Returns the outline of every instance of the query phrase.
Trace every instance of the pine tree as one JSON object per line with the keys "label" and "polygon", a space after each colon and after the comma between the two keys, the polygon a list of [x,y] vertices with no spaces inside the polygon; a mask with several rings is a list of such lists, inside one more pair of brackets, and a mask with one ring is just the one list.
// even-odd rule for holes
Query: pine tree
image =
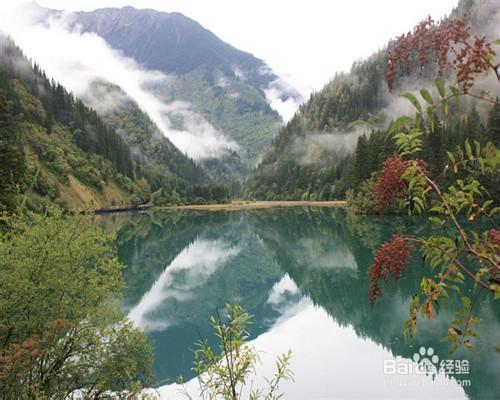
{"label": "pine tree", "polygon": [[13,204],[12,198],[16,191],[16,187],[20,182],[24,174],[25,168],[23,150],[16,131],[15,122],[12,113],[12,104],[7,99],[3,91],[0,90],[0,185],[0,207],[12,208]]}
{"label": "pine tree", "polygon": [[497,98],[496,102],[489,114],[487,134],[488,135],[488,139],[492,141],[497,147],[500,146],[500,99]]}

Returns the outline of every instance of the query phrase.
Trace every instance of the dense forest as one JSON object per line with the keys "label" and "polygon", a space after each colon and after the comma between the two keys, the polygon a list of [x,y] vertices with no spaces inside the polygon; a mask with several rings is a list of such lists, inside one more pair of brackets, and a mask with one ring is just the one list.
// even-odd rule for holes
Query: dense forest
{"label": "dense forest", "polygon": [[[363,134],[358,137],[353,151],[347,154],[332,152],[315,163],[308,165],[301,165],[292,159],[277,159],[270,165],[264,162],[249,181],[247,188],[247,197],[269,200],[283,199],[290,200],[327,200],[344,199],[349,190],[358,189],[363,182],[379,171],[384,161],[395,153],[394,142],[387,130],[374,130],[369,134]],[[468,113],[456,119],[453,123],[446,126],[436,124],[434,131],[426,132],[423,138],[424,142],[423,160],[427,162],[433,172],[441,171],[447,162],[447,151],[453,150],[458,146],[463,146],[466,140],[477,140],[481,145],[491,141],[498,145],[500,138],[500,102],[488,111],[487,118],[482,118],[476,108],[472,108]],[[281,135],[285,136],[294,130],[301,118],[296,117],[282,130]],[[498,177],[492,177],[489,188],[498,194]],[[272,156],[270,152],[266,161],[270,160]]]}
{"label": "dense forest", "polygon": [[[36,64],[32,66],[10,39],[2,39],[0,69],[1,133],[1,158],[6,167],[2,171],[2,203],[10,208],[24,200],[30,208],[40,209],[48,202],[54,201],[69,209],[147,203],[158,205],[194,203],[223,202],[240,195],[242,181],[247,169],[237,153],[229,153],[221,159],[208,159],[200,166],[177,149],[131,98],[118,87],[107,82],[95,81],[87,98],[77,99],[56,82],[50,81]],[[390,102],[406,88],[407,81],[417,76],[417,63],[396,79],[395,95],[389,97],[384,79],[391,43],[386,47],[364,61],[355,62],[350,72],[337,74],[321,91],[312,94],[290,122],[283,127],[244,186],[246,199],[281,200],[326,200],[354,198],[356,192],[368,193],[374,182],[373,174],[380,170],[383,161],[394,153],[394,145],[386,129],[394,115]],[[465,140],[477,140],[482,144],[490,140],[498,145],[499,106],[477,109],[469,104],[454,110],[446,126],[437,123],[433,130],[425,132],[423,158],[434,172],[446,164],[446,152],[464,144]],[[120,97],[120,106],[109,110],[99,110],[99,103],[107,96]],[[424,83],[435,72],[429,67],[419,79]],[[462,2],[458,8],[463,11],[471,8],[472,3]],[[255,141],[260,131],[253,138],[241,131],[245,141]],[[497,191],[498,183],[492,177],[489,188]],[[192,86],[189,93],[197,92],[200,100],[204,97]],[[224,103],[220,105],[227,111],[233,107]],[[181,93],[181,88],[175,85],[172,90]]]}
{"label": "dense forest", "polygon": [[354,136],[358,130],[381,116],[375,115],[382,105],[383,76],[387,60],[386,51],[381,51],[365,61],[356,63],[349,74],[337,74],[320,92],[312,94],[308,102],[302,105],[292,120],[282,128],[265,155],[261,163],[249,179],[246,194],[248,198],[269,199],[300,199],[323,200],[343,198],[346,190],[341,179],[349,168],[349,157],[345,155],[346,149],[335,149],[333,145],[326,148],[320,145],[315,153],[306,162],[300,163],[300,157],[303,147],[313,146],[309,139],[312,135],[321,134],[327,143],[334,136]]}
{"label": "dense forest", "polygon": [[66,208],[74,210],[89,207],[93,208],[124,204],[153,203],[157,205],[228,201],[230,187],[212,182],[198,165],[184,155],[165,138],[156,133],[149,118],[137,111],[137,106],[132,103],[125,111],[128,117],[112,124],[112,115],[107,123],[93,110],[55,81],[50,81],[39,67],[28,60],[9,38],[1,37],[0,62],[0,156],[3,165],[0,178],[1,195],[0,202],[4,208],[11,209],[22,202],[31,209],[43,209],[48,203],[55,202]]}

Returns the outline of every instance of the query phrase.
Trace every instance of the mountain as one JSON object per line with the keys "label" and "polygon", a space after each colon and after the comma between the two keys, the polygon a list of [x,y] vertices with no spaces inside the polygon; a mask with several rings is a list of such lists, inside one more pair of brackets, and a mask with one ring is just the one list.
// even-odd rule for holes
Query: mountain
{"label": "mountain", "polygon": [[[399,96],[404,92],[418,91],[421,87],[434,85],[431,79],[436,72],[430,67],[420,74],[416,61],[410,69],[397,79],[393,93],[388,92],[385,75],[389,51],[393,43],[389,42],[387,46],[364,61],[354,63],[349,73],[339,73],[320,91],[312,95],[308,102],[302,105],[289,123],[282,128],[258,166],[247,181],[246,196],[250,198],[271,200],[278,199],[323,200],[345,198],[348,189],[357,190],[360,184],[381,168],[382,162],[395,152],[393,141],[388,135],[386,128],[393,119],[411,111],[411,105]],[[450,115],[455,120],[446,127],[437,126],[433,134],[427,133],[423,138],[425,147],[423,157],[433,171],[443,167],[447,160],[446,151],[463,144],[466,139],[479,141],[494,140],[496,127],[494,113],[499,111],[458,109],[450,108]],[[484,2],[468,0],[461,1],[451,16],[466,15],[474,30],[492,39],[491,34],[498,22],[488,10],[490,6]],[[491,90],[491,84],[484,89]]]}
{"label": "mountain", "polygon": [[94,32],[106,40],[112,47],[120,50],[147,68],[182,75],[195,71],[203,67],[210,71],[218,70],[230,77],[236,77],[237,72],[243,74],[247,82],[253,86],[263,89],[279,77],[269,70],[263,61],[246,52],[237,49],[226,43],[195,21],[179,13],[160,12],[152,9],[137,9],[129,6],[122,8],[106,8],[88,12],[77,12],[75,23],[80,24],[83,32]]}
{"label": "mountain", "polygon": [[[54,201],[67,209],[76,210],[124,204],[151,202],[159,204],[224,201],[228,198],[228,189],[212,182],[198,165],[179,151],[171,142],[162,135],[144,113],[130,100],[121,102],[123,109],[118,119],[113,120],[113,114],[108,115],[108,122],[104,121],[96,111],[77,99],[55,80],[49,81],[43,71],[24,56],[11,39],[0,34],[0,159],[2,167],[0,171],[0,208],[11,209],[22,203],[32,209],[41,210]],[[98,86],[94,86],[94,94],[98,93]]]}
{"label": "mountain", "polygon": [[187,157],[165,137],[155,123],[139,108],[138,104],[119,87],[108,82],[102,81],[93,81],[82,100],[93,107],[105,123],[114,129],[130,148],[133,158],[143,164],[156,166],[161,169],[161,174],[166,176],[173,175],[190,182],[199,183],[208,180],[208,176],[194,161]]}
{"label": "mountain", "polygon": [[[148,85],[147,90],[166,105],[182,103],[187,106],[187,111],[169,107],[162,117],[167,119],[167,124],[181,130],[190,131],[197,129],[190,125],[189,117],[202,118],[206,126],[236,145],[227,149],[227,155],[221,160],[214,156],[199,158],[200,162],[211,176],[224,180],[233,179],[242,181],[250,168],[254,166],[270,143],[282,124],[282,118],[269,104],[276,100],[299,102],[303,99],[299,93],[284,82],[261,60],[246,52],[237,49],[225,42],[193,20],[179,13],[170,13],[147,9],[136,9],[132,7],[99,9],[91,12],[78,12],[70,14],[43,8],[33,3],[20,10],[23,15],[32,15],[35,22],[46,22],[55,16],[63,19],[70,30],[96,34],[105,40],[108,45],[125,56],[134,60],[144,71],[159,71],[168,77],[168,82]],[[190,148],[183,148],[188,154]]]}
{"label": "mountain", "polygon": [[[174,74],[177,78],[170,87],[157,89],[167,102],[182,100],[192,103],[195,111],[199,113],[226,136],[234,140],[241,148],[238,154],[251,167],[267,147],[278,130],[281,120],[279,114],[270,107],[266,98],[265,90],[279,80],[278,76],[261,60],[246,52],[237,49],[226,43],[195,21],[179,13],[160,12],[148,9],[141,10],[131,7],[98,9],[94,11],[75,13],[74,24],[78,25],[84,32],[95,32],[104,39],[110,46],[136,61],[144,68],[161,71],[167,74]],[[300,95],[293,89],[281,90],[281,99],[285,101],[290,98],[300,100]]]}
{"label": "mountain", "polygon": [[[395,356],[411,359],[416,348],[401,338],[403,322],[408,318],[407,308],[413,296],[421,290],[420,282],[428,272],[419,257],[415,257],[408,271],[400,277],[397,284],[384,287],[383,304],[372,307],[367,299],[369,267],[373,259],[372,254],[396,231],[417,236],[428,234],[430,226],[421,221],[411,224],[403,216],[381,219],[376,216],[347,215],[340,210],[317,207],[304,210],[297,209],[265,210],[247,215],[253,231],[272,255],[272,259],[297,286],[301,294],[308,297],[318,308],[324,309],[336,323],[355,331],[359,337],[366,338],[388,349]],[[454,354],[455,359],[469,359],[472,385],[462,386],[468,399],[492,399],[499,386],[498,381],[487,376],[493,376],[490,371],[497,369],[497,356],[492,356],[493,347],[488,340],[489,332],[498,330],[499,308],[489,298],[478,297],[475,313],[484,315],[481,340],[477,341],[478,351],[473,353],[465,348]],[[461,301],[461,296],[451,296],[434,319],[419,318],[419,328],[415,341],[422,345],[426,343],[432,344],[436,354],[448,355],[451,345],[442,339],[443,331],[439,326],[447,326],[454,318],[454,306]],[[492,363],[488,369],[486,363]]]}
{"label": "mountain", "polygon": [[364,133],[369,134],[378,124],[383,123],[384,117],[382,110],[387,104],[384,98],[383,76],[387,59],[387,50],[382,50],[365,61],[354,64],[350,72],[336,75],[321,91],[312,94],[309,100],[301,106],[293,118],[280,131],[247,182],[247,197],[270,200],[277,199],[332,199],[343,197],[345,191],[338,187],[338,183],[345,170],[345,154],[352,151],[358,138]]}

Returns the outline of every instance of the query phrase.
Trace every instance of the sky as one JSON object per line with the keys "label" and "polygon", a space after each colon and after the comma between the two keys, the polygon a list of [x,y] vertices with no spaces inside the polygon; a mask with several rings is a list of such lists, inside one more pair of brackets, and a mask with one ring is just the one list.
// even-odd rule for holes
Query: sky
{"label": "sky", "polygon": [[[336,72],[348,71],[353,62],[365,58],[385,45],[389,40],[406,31],[428,15],[438,19],[449,13],[456,4],[457,0],[261,0],[242,1],[234,0],[38,0],[39,5],[51,8],[70,10],[89,10],[106,7],[120,7],[128,5],[138,8],[151,8],[163,11],[178,11],[194,19],[225,41],[239,49],[247,51],[264,60],[281,76],[306,95],[312,90],[318,91]],[[9,8],[16,7],[27,2],[22,0],[1,0],[0,5],[0,14]]]}
{"label": "sky", "polygon": [[[301,101],[306,100],[311,92],[320,90],[337,72],[348,71],[353,62],[365,58],[382,47],[391,39],[406,31],[428,15],[438,19],[450,13],[457,0],[422,0],[418,1],[388,0],[287,0],[254,0],[250,1],[224,0],[39,0],[38,4],[48,8],[72,11],[100,8],[107,6],[118,7],[129,5],[141,8],[181,12],[197,21],[225,41],[262,59],[279,75],[278,86],[270,86],[265,91],[267,101],[282,117],[284,123],[293,116]],[[9,10],[24,4],[23,0],[0,0],[0,29],[9,33],[29,58],[37,62],[46,73],[78,97],[88,99],[92,96],[92,83],[101,80],[115,84],[124,90],[179,149],[197,160],[223,156],[229,151],[240,151],[239,145],[195,111],[193,104],[183,101],[166,102],[163,98],[147,88],[153,85],[167,85],[176,77],[170,74],[146,69],[110,46],[95,33],[83,33],[76,29],[68,29],[67,14],[46,24],[36,24],[29,15],[12,16]],[[119,107],[124,98],[107,93],[90,104],[98,110],[104,101],[107,106]],[[302,96],[282,101],[280,87],[294,87]],[[183,126],[180,130],[172,122],[172,117],[182,116]],[[320,147],[326,145],[322,139],[318,138]]]}

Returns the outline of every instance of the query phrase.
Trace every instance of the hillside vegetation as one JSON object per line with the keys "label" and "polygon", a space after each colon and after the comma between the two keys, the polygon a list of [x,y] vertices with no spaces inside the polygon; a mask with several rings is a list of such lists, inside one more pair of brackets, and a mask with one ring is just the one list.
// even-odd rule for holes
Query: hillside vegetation
{"label": "hillside vegetation", "polygon": [[1,203],[3,208],[10,209],[22,203],[35,210],[41,210],[48,204],[54,202],[70,210],[152,202],[156,204],[176,204],[226,201],[229,194],[227,187],[211,182],[202,169],[184,155],[163,137],[154,136],[150,121],[131,104],[127,112],[128,118],[114,123],[116,131],[80,100],[76,99],[55,81],[49,81],[37,65],[32,65],[10,39],[2,36],[0,40],[0,159],[3,168],[0,175]]}
{"label": "hillside vegetation", "polygon": [[[249,53],[237,49],[225,42],[195,21],[179,13],[158,12],[154,9],[107,8],[86,12],[75,13],[75,23],[82,27],[83,32],[94,32],[104,39],[108,44],[148,69],[160,71],[174,78],[169,85],[159,85],[151,89],[161,95],[167,103],[173,101],[185,101],[219,131],[239,145],[238,155],[242,160],[224,160],[221,164],[226,164],[224,180],[232,168],[232,177],[237,179],[246,176],[248,169],[254,165],[262,153],[270,144],[281,124],[281,116],[268,105],[264,91],[278,77],[263,61]],[[300,99],[299,93],[288,87],[281,92],[283,100],[290,98]],[[206,165],[214,177],[219,177],[218,170],[211,167],[219,161],[212,159]]]}
{"label": "hillside vegetation", "polygon": [[[321,91],[313,94],[286,126],[282,128],[263,158],[262,162],[251,174],[246,187],[246,197],[250,199],[273,200],[277,199],[296,200],[327,200],[344,199],[350,189],[358,190],[361,183],[380,170],[383,161],[395,153],[393,142],[386,129],[392,119],[401,114],[398,98],[403,92],[412,91],[421,86],[425,86],[435,71],[432,66],[420,74],[417,59],[412,63],[407,71],[398,76],[394,86],[394,94],[389,94],[385,80],[389,49],[394,45],[390,41],[387,46],[364,61],[354,63],[349,73],[337,74]],[[458,145],[463,145],[466,139],[477,140],[482,144],[492,139],[498,145],[498,107],[475,109],[473,103],[451,104],[448,124],[444,127],[437,123],[433,130],[425,132],[423,157],[434,172],[446,164],[446,151],[452,150]],[[475,29],[485,25],[485,21],[474,13],[482,7],[480,2],[462,1],[452,15],[472,13],[467,17]],[[369,191],[370,187],[365,185],[360,190]],[[499,187],[495,180],[490,188]]]}

